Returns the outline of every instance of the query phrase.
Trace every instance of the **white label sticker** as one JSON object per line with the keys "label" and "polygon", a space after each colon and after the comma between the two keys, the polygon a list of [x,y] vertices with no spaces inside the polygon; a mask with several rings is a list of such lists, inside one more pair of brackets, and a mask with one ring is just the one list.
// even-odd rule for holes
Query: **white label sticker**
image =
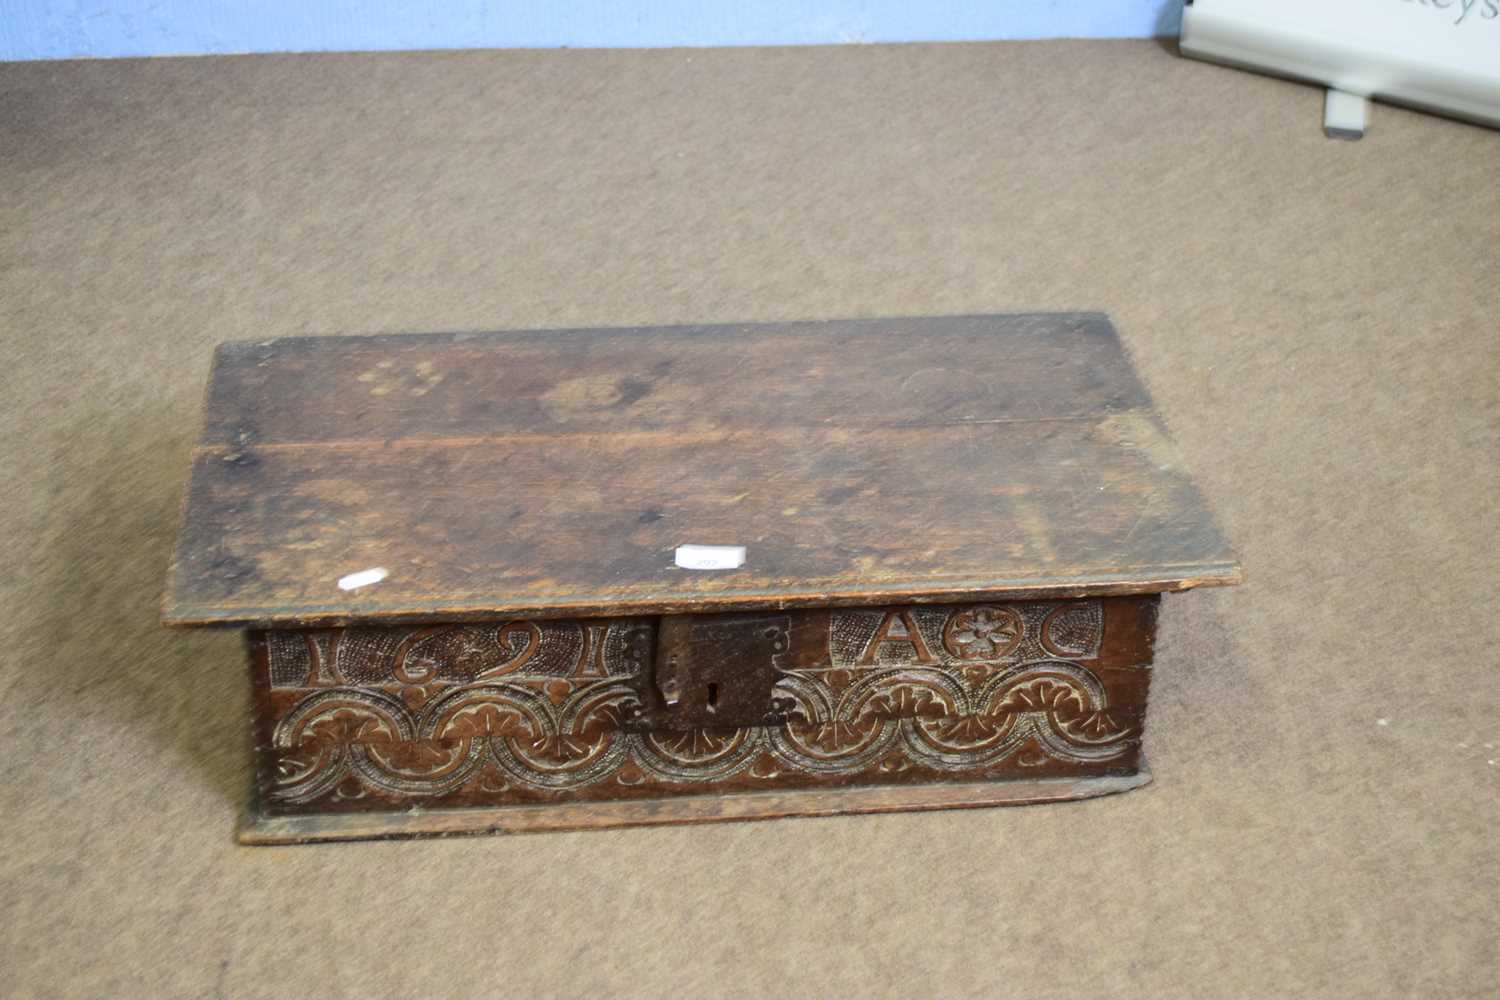
{"label": "white label sticker", "polygon": [[695,570],[709,570],[732,569],[741,567],[746,562],[746,548],[742,546],[684,544],[677,547],[675,551],[675,565],[681,568]]}
{"label": "white label sticker", "polygon": [[381,566],[367,570],[347,575],[339,579],[337,583],[339,588],[346,591],[353,590],[382,581],[389,575],[387,570]]}

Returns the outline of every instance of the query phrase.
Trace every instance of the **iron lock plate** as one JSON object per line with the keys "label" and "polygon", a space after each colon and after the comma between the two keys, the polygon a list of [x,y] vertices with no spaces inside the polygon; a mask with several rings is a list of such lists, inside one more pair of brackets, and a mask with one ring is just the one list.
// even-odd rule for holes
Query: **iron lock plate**
{"label": "iron lock plate", "polygon": [[772,695],[781,671],[781,660],[790,648],[791,619],[785,614],[665,615],[658,626],[655,656],[639,687],[640,707],[626,722],[626,728],[639,731],[775,725],[784,722],[792,701]]}

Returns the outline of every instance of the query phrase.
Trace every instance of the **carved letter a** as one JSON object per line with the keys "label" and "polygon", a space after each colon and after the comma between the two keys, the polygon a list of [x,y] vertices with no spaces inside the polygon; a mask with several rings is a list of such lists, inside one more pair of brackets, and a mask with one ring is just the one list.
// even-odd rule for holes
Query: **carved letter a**
{"label": "carved letter a", "polygon": [[887,613],[858,663],[859,666],[874,666],[881,645],[888,642],[906,643],[914,649],[916,662],[922,664],[933,664],[937,661],[928,648],[924,639],[909,611],[905,610],[894,610]]}

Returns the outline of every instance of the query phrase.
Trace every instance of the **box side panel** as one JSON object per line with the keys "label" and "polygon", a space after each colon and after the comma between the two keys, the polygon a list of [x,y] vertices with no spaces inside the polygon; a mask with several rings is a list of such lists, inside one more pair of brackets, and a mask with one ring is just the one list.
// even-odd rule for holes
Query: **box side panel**
{"label": "box side panel", "polygon": [[779,660],[775,695],[792,707],[783,723],[766,726],[627,731],[627,723],[652,696],[651,666],[657,622],[652,619],[487,622],[434,626],[267,631],[251,642],[258,720],[259,799],[267,815],[604,801],[790,789],[1123,776],[1137,771],[1159,598],[1152,595],[1072,601],[878,607],[785,613],[792,643]]}

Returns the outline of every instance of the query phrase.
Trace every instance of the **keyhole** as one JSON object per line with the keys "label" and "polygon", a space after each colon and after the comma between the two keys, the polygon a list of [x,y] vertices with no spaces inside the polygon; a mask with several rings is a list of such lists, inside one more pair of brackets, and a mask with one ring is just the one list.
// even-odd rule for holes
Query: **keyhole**
{"label": "keyhole", "polygon": [[717,683],[710,682],[707,686],[707,708],[710,713],[716,711],[716,707],[718,695],[718,687]]}

